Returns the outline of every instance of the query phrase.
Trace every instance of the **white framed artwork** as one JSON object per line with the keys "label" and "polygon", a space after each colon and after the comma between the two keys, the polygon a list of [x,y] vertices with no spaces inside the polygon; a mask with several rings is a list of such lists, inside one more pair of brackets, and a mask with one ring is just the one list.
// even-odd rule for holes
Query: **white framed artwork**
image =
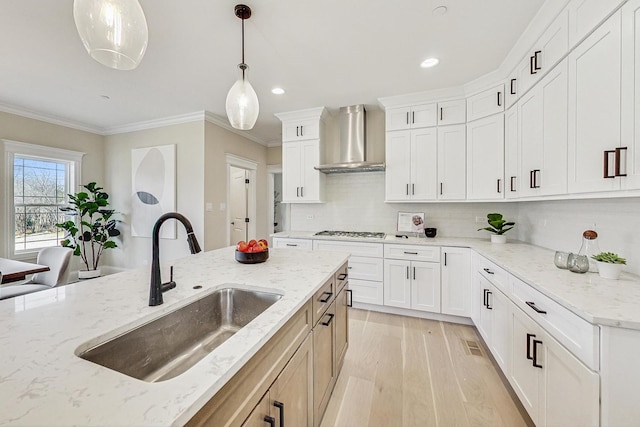
{"label": "white framed artwork", "polygon": [[[160,146],[132,149],[131,163],[132,167],[131,233],[134,237],[151,237],[153,225],[162,214],[175,211],[176,199],[176,144]],[[161,226],[160,237],[167,239],[176,239],[176,226],[175,221],[168,221]]]}

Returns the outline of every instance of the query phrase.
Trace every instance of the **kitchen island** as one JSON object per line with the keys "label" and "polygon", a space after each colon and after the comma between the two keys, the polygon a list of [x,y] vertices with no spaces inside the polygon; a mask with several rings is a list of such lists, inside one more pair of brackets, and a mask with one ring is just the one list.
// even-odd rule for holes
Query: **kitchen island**
{"label": "kitchen island", "polygon": [[[263,264],[245,265],[234,261],[234,249],[230,247],[183,258],[173,263],[176,288],[164,294],[164,305],[149,308],[149,269],[145,268],[61,287],[0,302],[0,347],[2,351],[2,363],[0,367],[0,397],[3,409],[0,413],[0,425],[84,425],[143,426],[182,425],[194,416],[280,329],[348,259],[348,253],[321,253],[311,257],[304,252],[270,249],[270,259]],[[190,369],[177,377],[157,383],[141,381],[77,357],[79,352],[194,301],[218,289],[230,287],[280,293],[283,297]],[[168,277],[168,263],[163,268],[163,277]]]}

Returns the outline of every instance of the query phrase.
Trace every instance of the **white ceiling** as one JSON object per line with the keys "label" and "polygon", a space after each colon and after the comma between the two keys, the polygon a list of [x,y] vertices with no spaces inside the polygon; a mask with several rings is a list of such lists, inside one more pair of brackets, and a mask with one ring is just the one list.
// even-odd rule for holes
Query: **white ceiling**
{"label": "white ceiling", "polygon": [[[245,23],[246,62],[250,65],[249,78],[260,99],[260,115],[251,136],[267,143],[281,140],[280,123],[273,113],[323,106],[332,109],[356,103],[377,105],[377,98],[462,85],[497,68],[545,0],[246,0],[254,15]],[[148,21],[149,45],[141,65],[133,71],[117,71],[104,67],[90,58],[78,37],[72,14],[73,0],[2,0],[0,18],[0,103],[10,107],[68,121],[104,133],[135,123],[206,111],[226,121],[224,98],[236,78],[237,65],[240,61],[241,22],[234,14],[235,0],[140,0]],[[441,63],[433,69],[420,69],[420,61],[431,56],[439,57]],[[431,11],[438,5],[447,5],[448,13],[439,17]],[[282,86],[287,94],[277,96],[270,93],[273,86]]]}

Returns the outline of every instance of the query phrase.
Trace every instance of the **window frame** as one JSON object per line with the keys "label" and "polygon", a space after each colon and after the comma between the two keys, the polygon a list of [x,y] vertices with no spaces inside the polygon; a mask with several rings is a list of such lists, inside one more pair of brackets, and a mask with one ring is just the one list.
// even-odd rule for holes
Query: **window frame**
{"label": "window frame", "polygon": [[5,210],[6,218],[4,226],[6,237],[6,241],[4,250],[8,258],[21,260],[34,259],[39,251],[38,249],[20,251],[16,252],[15,247],[15,215],[14,182],[14,158],[18,156],[37,158],[47,160],[67,162],[72,165],[73,170],[67,171],[67,175],[70,189],[79,188],[81,184],[82,170],[82,158],[86,153],[58,148],[39,145],[7,140],[1,140],[4,146],[5,168],[5,193],[6,197]]}

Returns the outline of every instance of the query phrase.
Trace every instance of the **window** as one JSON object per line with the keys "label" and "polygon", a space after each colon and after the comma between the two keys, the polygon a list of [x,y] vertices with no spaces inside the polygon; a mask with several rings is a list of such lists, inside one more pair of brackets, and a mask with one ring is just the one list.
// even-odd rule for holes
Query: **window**
{"label": "window", "polygon": [[8,197],[6,234],[9,238],[6,250],[10,256],[18,258],[31,256],[41,248],[58,245],[64,237],[64,232],[58,229],[55,224],[66,219],[58,208],[67,204],[67,194],[75,192],[79,182],[82,153],[4,140],[8,180],[6,189]]}

